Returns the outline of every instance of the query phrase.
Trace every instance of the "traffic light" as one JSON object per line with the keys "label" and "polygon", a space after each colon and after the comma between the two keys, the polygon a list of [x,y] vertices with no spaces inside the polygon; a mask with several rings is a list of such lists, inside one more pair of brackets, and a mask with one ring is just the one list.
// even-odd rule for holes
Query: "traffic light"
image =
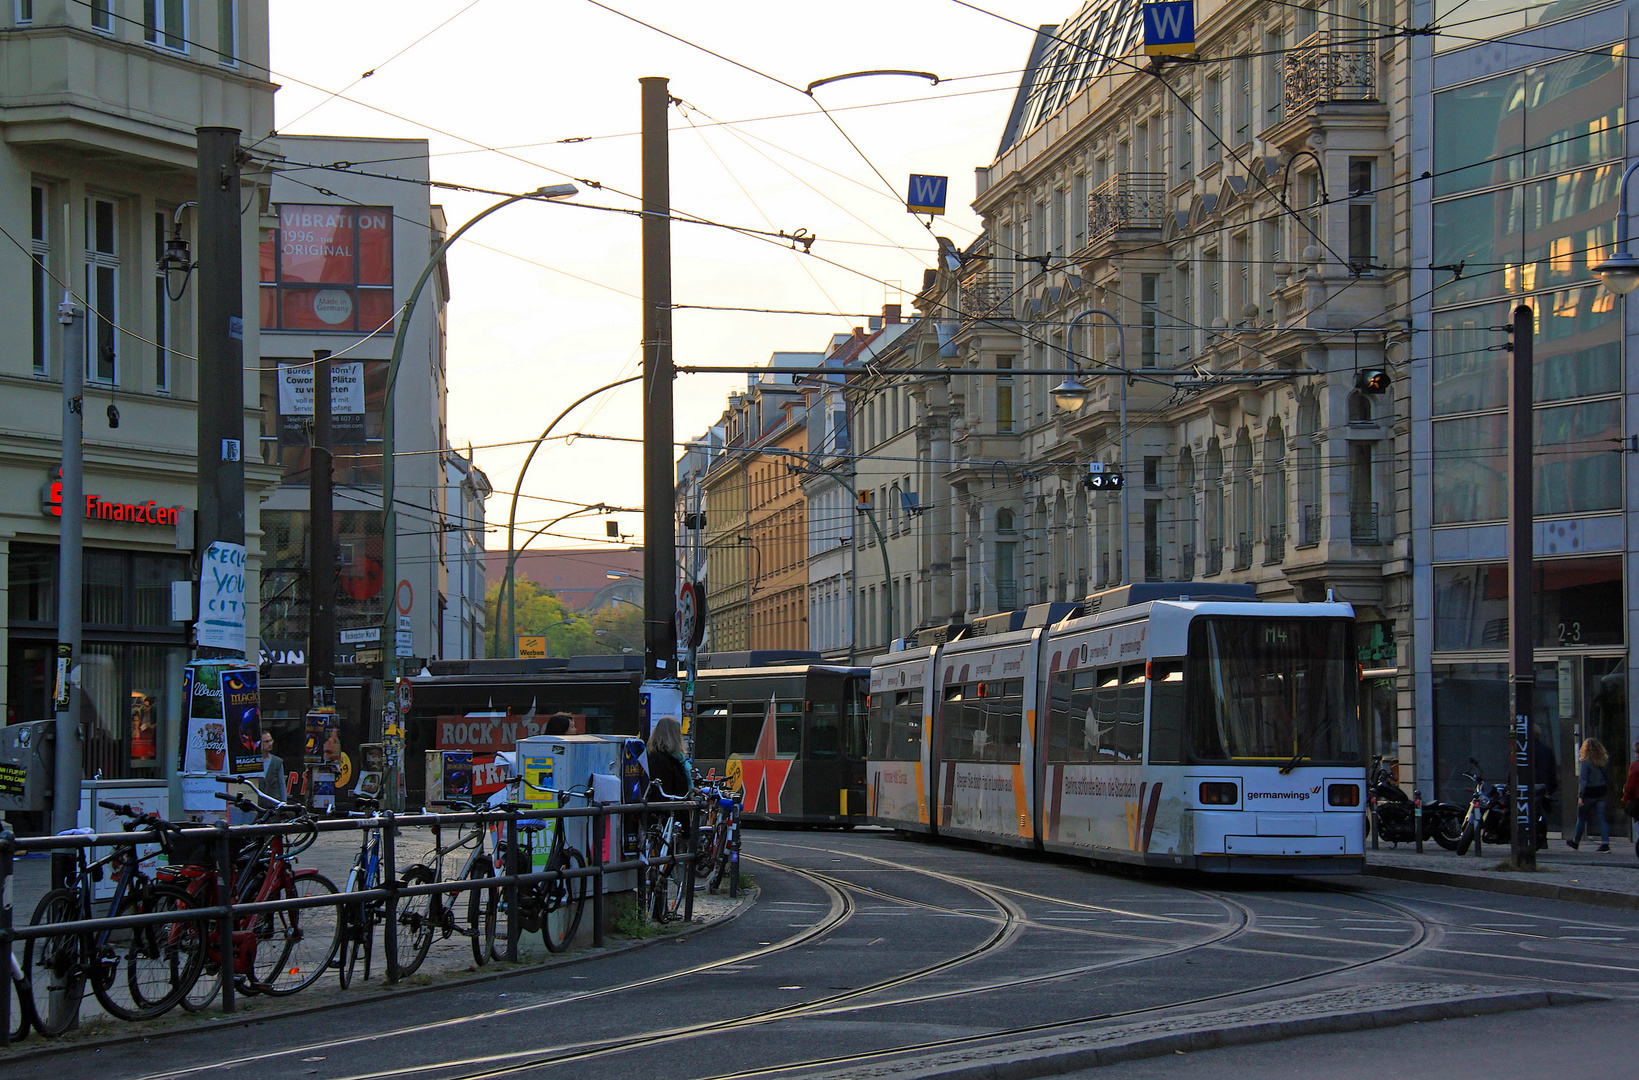
{"label": "traffic light", "polygon": [[1391,379],[1387,370],[1379,368],[1367,368],[1357,372],[1355,383],[1355,389],[1363,393],[1376,395],[1386,393],[1390,387]]}
{"label": "traffic light", "polygon": [[1103,464],[1095,462],[1089,465],[1088,473],[1083,484],[1089,489],[1097,491],[1117,490],[1124,486],[1124,476],[1121,472],[1108,471]]}

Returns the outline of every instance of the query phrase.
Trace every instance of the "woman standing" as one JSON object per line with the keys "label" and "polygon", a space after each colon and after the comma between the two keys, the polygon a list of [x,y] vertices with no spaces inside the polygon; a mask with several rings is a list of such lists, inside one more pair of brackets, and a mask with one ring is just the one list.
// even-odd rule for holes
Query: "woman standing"
{"label": "woman standing", "polygon": [[1598,852],[1609,852],[1609,828],[1604,806],[1607,789],[1607,776],[1608,754],[1598,739],[1588,738],[1581,745],[1578,755],[1579,806],[1577,823],[1573,839],[1567,843],[1576,850],[1585,831],[1591,836],[1596,819],[1602,838]]}
{"label": "woman standing", "polygon": [[655,722],[648,744],[648,772],[652,782],[658,785],[665,797],[679,799],[688,795],[691,786],[688,769],[684,763],[685,750],[679,723],[674,719],[666,717]]}

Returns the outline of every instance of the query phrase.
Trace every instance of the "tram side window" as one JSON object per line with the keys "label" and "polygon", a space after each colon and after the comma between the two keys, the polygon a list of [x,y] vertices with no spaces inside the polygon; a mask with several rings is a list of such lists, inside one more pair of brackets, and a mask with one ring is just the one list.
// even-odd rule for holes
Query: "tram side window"
{"label": "tram side window", "polygon": [[918,760],[921,755],[924,692],[920,689],[896,692],[891,735],[892,760]]}
{"label": "tram side window", "polygon": [[[974,747],[975,729],[973,715],[966,708],[967,688],[959,683],[944,687],[938,730],[941,734],[941,757],[947,761],[965,761],[978,760]],[[978,715],[980,723],[977,729],[982,746],[984,736],[981,711]]]}
{"label": "tram side window", "polygon": [[729,755],[752,756],[756,753],[769,707],[766,703],[737,703],[732,704],[732,722],[730,726]]}
{"label": "tram side window", "polygon": [[841,755],[841,733],[838,703],[815,701],[811,703],[808,722],[808,741],[806,757],[812,759],[817,758],[834,759]]}
{"label": "tram side window", "polygon": [[1184,687],[1183,664],[1181,660],[1168,661],[1152,661],[1150,673],[1150,729],[1149,762],[1155,764],[1183,764]]}
{"label": "tram side window", "polygon": [[987,696],[987,730],[990,737],[985,760],[1010,763],[1020,761],[1022,752],[1023,698],[1023,680],[1007,680],[999,684],[993,683],[987,685],[993,696]]}
{"label": "tram side window", "polygon": [[892,734],[893,723],[897,716],[895,705],[896,692],[890,691],[879,691],[868,696],[868,738],[866,756],[873,760],[894,760],[893,755],[894,742]]}
{"label": "tram side window", "polygon": [[1085,728],[1085,714],[1074,705],[1073,682],[1076,672],[1060,671],[1052,674],[1049,683],[1049,712],[1047,758],[1052,763],[1083,763],[1087,756],[1083,743]]}
{"label": "tram side window", "polygon": [[1122,667],[1122,680],[1119,698],[1119,710],[1112,745],[1116,760],[1121,762],[1136,763],[1142,759],[1146,680],[1144,664]]}
{"label": "tram side window", "polygon": [[697,758],[709,760],[727,758],[729,711],[727,706],[716,705],[703,708],[694,720],[693,729],[695,754]]}

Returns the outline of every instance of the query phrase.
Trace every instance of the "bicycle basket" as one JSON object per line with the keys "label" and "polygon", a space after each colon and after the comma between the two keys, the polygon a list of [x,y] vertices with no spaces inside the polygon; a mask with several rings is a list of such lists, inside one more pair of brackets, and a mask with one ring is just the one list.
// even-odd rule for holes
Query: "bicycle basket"
{"label": "bicycle basket", "polygon": [[213,836],[184,836],[181,831],[167,829],[160,832],[161,847],[168,864],[175,866],[197,866],[214,871],[217,842]]}

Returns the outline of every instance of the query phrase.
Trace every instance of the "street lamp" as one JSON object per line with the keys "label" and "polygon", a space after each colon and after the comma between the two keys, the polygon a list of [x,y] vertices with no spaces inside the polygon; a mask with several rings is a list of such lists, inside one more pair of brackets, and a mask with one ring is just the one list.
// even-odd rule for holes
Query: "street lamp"
{"label": "street lamp", "polygon": [[[396,628],[396,603],[398,595],[395,490],[396,376],[401,363],[413,314],[421,293],[449,247],[475,225],[492,214],[514,203],[525,200],[546,201],[562,199],[575,195],[579,190],[572,184],[542,186],[534,191],[505,198],[477,214],[444,239],[431,253],[398,315],[399,319],[387,372],[382,431],[382,554],[384,603],[383,608],[383,641],[387,640]],[[389,684],[397,672],[396,656],[386,665]]]}
{"label": "street lamp", "polygon": [[[515,634],[515,565],[518,558],[534,539],[553,526],[570,517],[589,512],[605,512],[610,509],[605,503],[587,505],[553,518],[535,530],[520,544],[514,549],[509,543],[508,557],[502,590],[497,593],[498,602],[502,591],[507,595],[507,612],[509,632]],[[499,653],[500,630],[499,604],[497,606],[495,625],[496,652]]]}
{"label": "street lamp", "polygon": [[[1125,474],[1128,467],[1127,372],[1124,362],[1124,329],[1119,320],[1104,308],[1088,308],[1073,318],[1066,331],[1064,349],[1066,373],[1065,381],[1051,391],[1056,404],[1070,412],[1080,411],[1090,396],[1090,392],[1076,380],[1081,371],[1074,360],[1073,340],[1077,325],[1094,315],[1102,315],[1116,330],[1117,344],[1107,355],[1110,360],[1119,361],[1104,366],[1120,372],[1119,417],[1121,472]],[[1128,488],[1124,476],[1121,488],[1120,584],[1129,583],[1131,554],[1129,539],[1130,520]]]}
{"label": "street lamp", "polygon": [[1627,250],[1629,237],[1628,208],[1628,182],[1639,167],[1639,162],[1634,162],[1625,172],[1620,186],[1618,211],[1616,221],[1616,240],[1615,249],[1609,258],[1591,269],[1599,276],[1606,288],[1619,295],[1627,295],[1639,286],[1639,259]]}
{"label": "street lamp", "polygon": [[613,637],[624,644],[620,651],[627,653],[636,652],[635,648],[630,641],[622,636],[607,629],[595,629],[592,633],[596,636],[600,636]]}

